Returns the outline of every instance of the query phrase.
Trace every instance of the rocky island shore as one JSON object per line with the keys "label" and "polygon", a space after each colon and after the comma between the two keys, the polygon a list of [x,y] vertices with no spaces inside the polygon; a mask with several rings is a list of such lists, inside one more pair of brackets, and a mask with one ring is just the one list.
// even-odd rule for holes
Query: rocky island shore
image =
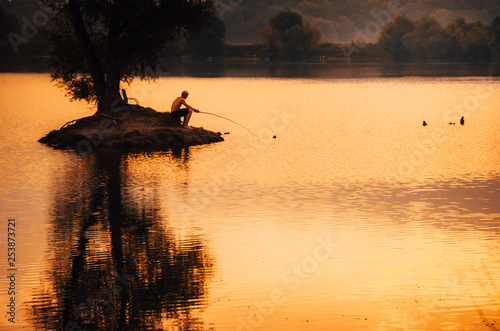
{"label": "rocky island shore", "polygon": [[150,108],[141,108],[127,107],[114,116],[98,113],[94,115],[69,122],[58,130],[53,130],[38,141],[55,148],[75,150],[79,153],[89,153],[97,149],[105,147],[127,150],[155,151],[175,149],[223,141],[224,140],[220,132],[214,132],[200,128],[187,129],[182,127],[180,119],[172,117],[169,113],[156,111]]}

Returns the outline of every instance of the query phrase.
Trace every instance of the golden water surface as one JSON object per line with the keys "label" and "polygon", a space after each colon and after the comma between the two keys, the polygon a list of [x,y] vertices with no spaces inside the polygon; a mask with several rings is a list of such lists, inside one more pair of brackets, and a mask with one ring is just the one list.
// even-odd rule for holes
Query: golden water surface
{"label": "golden water surface", "polygon": [[[41,136],[71,120],[93,113],[85,103],[70,103],[63,93],[51,84],[47,74],[0,74],[0,214],[6,225],[0,236],[6,253],[7,218],[16,218],[17,277],[16,282],[16,328],[8,320],[7,309],[1,310],[0,329],[100,329],[231,330],[497,330],[500,324],[500,129],[500,82],[494,78],[468,77],[413,77],[346,79],[250,78],[207,78],[165,77],[151,83],[135,83],[127,88],[129,96],[138,98],[141,104],[165,112],[182,89],[190,90],[188,102],[200,110],[225,116],[245,126],[257,136],[231,122],[206,114],[194,114],[191,125],[225,133],[224,142],[177,151],[123,155],[111,152],[86,155],[52,149],[36,142]],[[0,303],[4,308],[9,301],[6,257],[0,260]],[[458,124],[462,115],[466,125]]]}

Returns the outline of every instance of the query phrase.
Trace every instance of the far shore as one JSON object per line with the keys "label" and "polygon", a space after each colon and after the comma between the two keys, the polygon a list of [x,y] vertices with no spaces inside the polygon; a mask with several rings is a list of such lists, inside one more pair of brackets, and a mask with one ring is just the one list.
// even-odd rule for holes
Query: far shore
{"label": "far shore", "polygon": [[[378,77],[386,71],[396,76],[472,76],[496,77],[500,76],[500,60],[477,62],[415,59],[393,60],[385,58],[346,58],[320,57],[298,61],[272,61],[268,59],[256,56],[241,57],[233,56],[227,56],[200,58],[176,55],[162,58],[162,68],[158,68],[157,73],[159,77],[165,76],[212,77],[306,77],[345,77],[347,69],[355,78],[369,77],[373,74]],[[51,73],[48,64],[48,56],[14,55],[0,55],[0,73]],[[355,72],[358,68],[370,69],[363,73]],[[374,73],[367,73],[372,69]]]}

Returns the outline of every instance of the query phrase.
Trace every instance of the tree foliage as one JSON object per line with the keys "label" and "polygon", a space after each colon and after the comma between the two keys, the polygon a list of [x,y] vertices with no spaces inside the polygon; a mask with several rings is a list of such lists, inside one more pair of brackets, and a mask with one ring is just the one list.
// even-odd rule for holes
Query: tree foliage
{"label": "tree foliage", "polygon": [[286,41],[286,35],[288,30],[292,28],[297,26],[299,27],[303,26],[302,16],[297,13],[290,11],[282,11],[270,18],[270,26],[274,29],[279,32],[280,38],[284,41]]}
{"label": "tree foliage", "polygon": [[276,30],[268,26],[266,26],[261,29],[260,34],[260,38],[267,41],[268,42],[269,54],[271,56],[277,53],[279,49],[279,44],[281,36],[279,32]]}
{"label": "tree foliage", "polygon": [[214,8],[212,0],[126,0],[118,1],[96,0],[45,0],[48,6],[52,6],[56,13],[49,28],[49,36],[52,47],[50,65],[52,69],[52,78],[67,90],[72,99],[80,99],[97,102],[98,112],[108,112],[122,101],[119,91],[121,82],[129,82],[136,77],[143,79],[154,78],[159,62],[161,50],[170,42],[182,37],[190,38],[202,29],[206,21],[214,17]]}
{"label": "tree foliage", "polygon": [[222,55],[224,51],[224,47],[225,43],[224,41],[226,29],[224,22],[218,18],[213,18],[207,22],[206,26],[200,34],[188,42],[185,48],[186,52],[196,57],[212,57]]}
{"label": "tree foliage", "polygon": [[496,17],[493,21],[490,27],[490,43],[491,53],[492,57],[496,58],[500,58],[500,17]]}
{"label": "tree foliage", "polygon": [[489,47],[488,45],[489,41],[488,32],[486,26],[480,22],[475,23],[467,25],[463,40],[460,44],[464,57],[468,59],[485,59],[489,58]]}
{"label": "tree foliage", "polygon": [[7,15],[9,14],[5,13],[4,9],[0,7],[0,36],[2,36],[2,38],[8,34],[8,33],[13,31],[17,29],[18,25],[17,19],[12,15]]}
{"label": "tree foliage", "polygon": [[294,12],[288,11],[283,11],[270,18],[270,26],[263,27],[260,33],[260,37],[268,41],[270,57],[275,57],[280,56],[286,59],[297,60],[310,54],[312,50],[318,46],[321,39],[321,33],[317,27],[309,23],[303,25],[302,16]]}
{"label": "tree foliage", "polygon": [[394,58],[402,58],[410,56],[422,58],[436,58],[478,60],[485,60],[496,54],[500,48],[497,43],[500,38],[500,18],[495,19],[489,27],[480,22],[467,23],[464,18],[459,18],[452,21],[444,27],[434,18],[428,17],[419,19],[415,21],[403,16],[397,16],[395,20],[383,26],[378,44],[388,55]]}
{"label": "tree foliage", "polygon": [[378,43],[390,56],[395,58],[408,56],[410,53],[403,43],[403,37],[414,30],[414,22],[407,17],[403,15],[398,15],[393,22],[390,22],[383,26],[382,29],[381,34],[379,38]]}
{"label": "tree foliage", "polygon": [[403,45],[410,53],[419,57],[431,57],[433,58],[441,56],[443,41],[442,27],[436,19],[427,17],[428,18],[421,18],[415,22],[413,30],[405,34],[402,39]]}

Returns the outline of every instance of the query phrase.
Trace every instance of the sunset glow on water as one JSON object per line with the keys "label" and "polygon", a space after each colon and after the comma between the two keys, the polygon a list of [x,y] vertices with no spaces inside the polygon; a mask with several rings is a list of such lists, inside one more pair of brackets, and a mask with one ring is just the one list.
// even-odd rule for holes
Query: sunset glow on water
{"label": "sunset glow on water", "polygon": [[[496,330],[500,316],[500,205],[500,129],[500,86],[497,77],[415,77],[321,78],[163,77],[152,83],[137,82],[126,88],[130,96],[159,111],[167,111],[173,99],[185,88],[190,91],[189,102],[201,110],[225,116],[254,132],[258,137],[229,121],[205,114],[194,114],[190,125],[224,133],[224,142],[176,151],[128,154],[110,152],[85,155],[52,149],[37,142],[40,137],[70,120],[93,114],[86,103],[70,103],[62,91],[52,85],[47,74],[0,74],[1,144],[0,213],[3,219],[16,218],[18,229],[18,323],[20,329],[60,329],[71,324],[85,329],[140,328],[144,329],[225,330]],[[5,308],[0,328],[9,330]],[[9,298],[5,291],[0,294],[2,305]],[[2,276],[0,288],[6,288],[8,279]],[[8,268],[4,258],[0,268]],[[458,124],[462,115],[466,125]]]}

